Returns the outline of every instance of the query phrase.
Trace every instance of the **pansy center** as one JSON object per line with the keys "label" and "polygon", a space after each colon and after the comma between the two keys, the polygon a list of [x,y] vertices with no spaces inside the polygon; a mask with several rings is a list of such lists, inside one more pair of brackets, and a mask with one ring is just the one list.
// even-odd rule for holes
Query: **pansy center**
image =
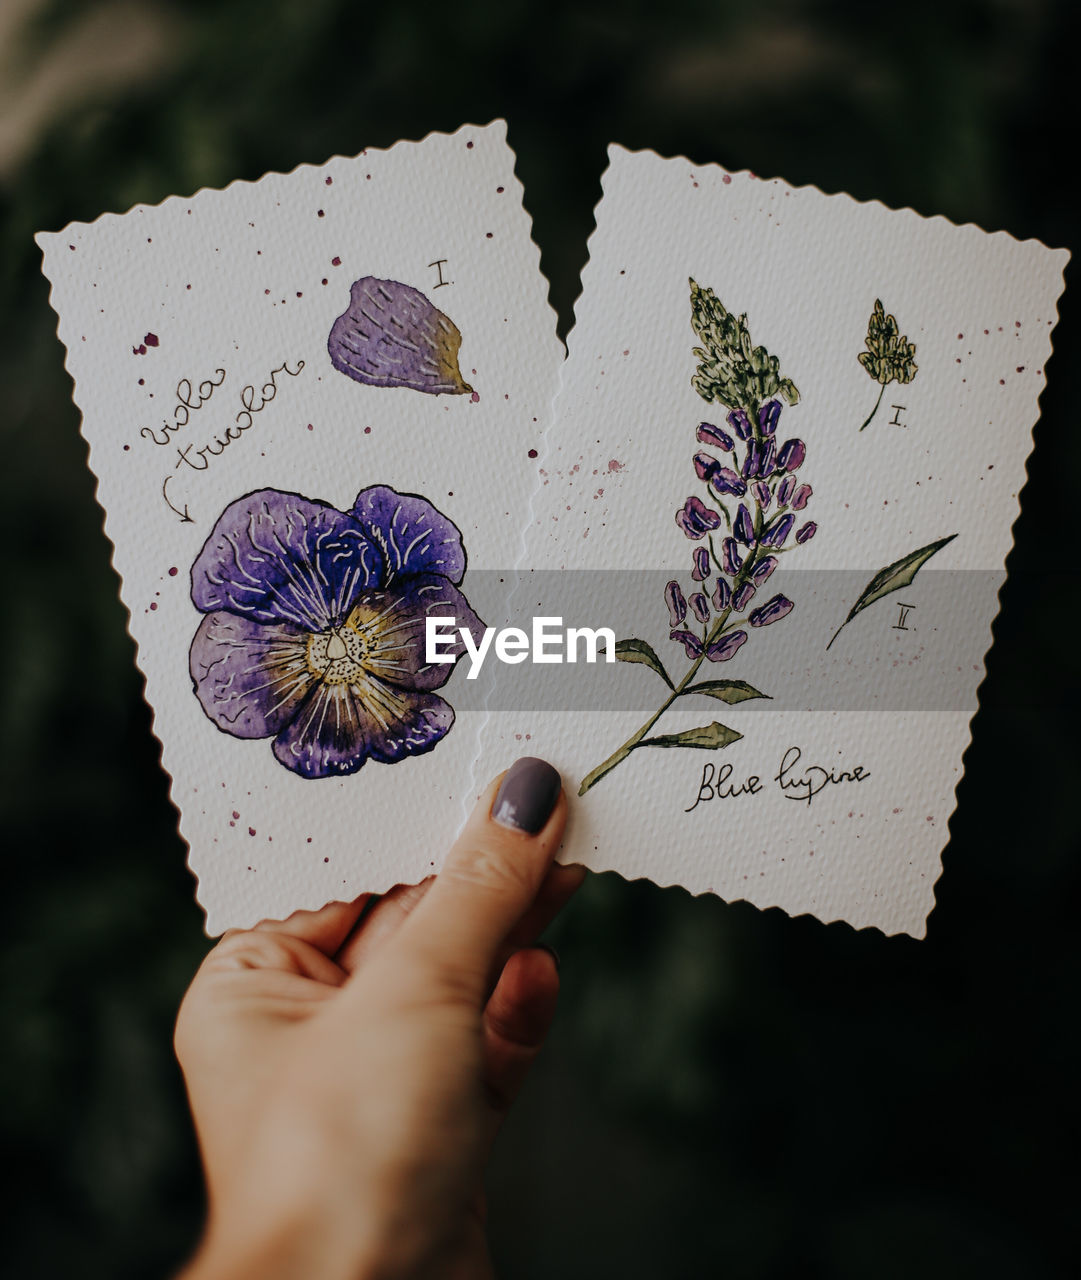
{"label": "pansy center", "polygon": [[306,650],[306,664],[310,673],[329,685],[356,683],[365,673],[365,661],[369,653],[369,646],[365,636],[348,623],[344,625],[309,635]]}

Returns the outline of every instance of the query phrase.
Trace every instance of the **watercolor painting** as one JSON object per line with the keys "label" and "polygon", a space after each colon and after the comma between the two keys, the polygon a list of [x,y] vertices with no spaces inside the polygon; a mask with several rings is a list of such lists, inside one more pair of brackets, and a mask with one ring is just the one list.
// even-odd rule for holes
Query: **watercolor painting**
{"label": "watercolor painting", "polygon": [[693,469],[704,490],[689,496],[675,514],[675,525],[694,546],[690,578],[694,585],[685,592],[677,579],[668,583],[663,597],[669,612],[670,636],[692,665],[676,683],[651,645],[639,639],[620,640],[615,647],[618,660],[647,665],[669,689],[657,711],[623,744],[584,778],[578,793],[584,795],[634,751],[642,747],[718,749],[740,739],[743,735],[719,722],[674,733],[649,736],[654,726],[680,697],[703,695],[730,704],[768,696],[740,679],[696,679],[704,661],[715,664],[731,662],[754,631],[781,621],[794,609],[793,601],[781,593],[751,607],[785,554],[813,538],[818,525],[802,515],[812,495],[811,486],[796,477],[806,458],[806,443],[793,436],[778,444],[782,402],[794,407],[800,400],[793,380],[781,376],[778,359],[751,341],[746,314],[732,315],[713,291],[690,279],[691,326],[701,345],[692,350],[699,363],[691,384],[704,401],[728,408],[727,429],[706,421],[697,426]]}
{"label": "watercolor painting", "polygon": [[453,617],[479,641],[484,628],[459,588],[467,567],[460,530],[425,498],[377,484],[362,490],[348,511],[271,487],[245,495],[224,509],[191,568],[191,599],[203,617],[190,648],[189,665],[194,691],[206,715],[219,730],[238,739],[271,738],[274,759],[302,779],[319,779],[354,774],[369,760],[390,764],[433,750],[455,722],[453,708],[435,692],[450,678],[454,665],[425,663],[425,621],[428,615]]}
{"label": "watercolor painting", "polygon": [[881,386],[873,408],[858,430],[863,431],[875,416],[881,403],[886,386],[893,382],[907,384],[915,378],[919,367],[914,362],[916,345],[908,342],[907,335],[901,335],[896,318],[891,314],[886,314],[881,299],[876,299],[869,322],[865,343],[867,349],[858,354],[858,360],[870,377]]}
{"label": "watercolor painting", "polygon": [[476,393],[461,375],[457,361],[462,333],[420,290],[393,280],[364,276],[351,285],[349,308],[334,321],[328,340],[328,350],[333,367],[358,382],[373,387],[403,387],[435,395]]}

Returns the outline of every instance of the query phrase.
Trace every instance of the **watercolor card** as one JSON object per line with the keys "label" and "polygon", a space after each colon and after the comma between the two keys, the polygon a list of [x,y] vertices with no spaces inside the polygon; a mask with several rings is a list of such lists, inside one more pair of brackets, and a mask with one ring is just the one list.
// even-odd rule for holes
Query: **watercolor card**
{"label": "watercolor card", "polygon": [[588,866],[885,931],[924,936],[996,611],[1068,253],[912,212],[612,146],[553,427],[546,440],[516,611],[604,629],[605,660],[557,666],[495,686],[478,779],[522,745],[553,762],[578,794],[563,857]]}
{"label": "watercolor card", "polygon": [[428,616],[450,617],[472,637],[483,625],[483,575],[517,562],[540,445],[563,356],[502,121],[228,186],[38,236],[94,472],[166,769],[210,933],[425,877],[439,863],[460,820],[484,714],[454,663],[428,663],[423,639]]}

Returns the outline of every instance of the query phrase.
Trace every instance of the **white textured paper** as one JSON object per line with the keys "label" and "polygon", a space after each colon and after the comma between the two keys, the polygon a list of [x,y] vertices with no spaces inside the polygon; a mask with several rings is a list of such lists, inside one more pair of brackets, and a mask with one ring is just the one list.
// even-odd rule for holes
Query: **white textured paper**
{"label": "white textured paper", "polygon": [[[188,670],[189,648],[203,616],[193,603],[191,569],[223,510],[247,493],[276,489],[347,511],[361,491],[375,485],[422,496],[460,529],[469,563],[460,587],[468,599],[474,570],[502,568],[517,559],[536,462],[562,355],[502,121],[425,139],[165,202],[38,236],[94,471],[158,735],[210,933],[423,877],[438,865],[462,813],[482,712],[464,711],[434,748],[389,764],[370,759],[349,776],[304,777],[278,763],[268,738],[242,739],[221,731],[198,702]],[[349,307],[352,282],[369,276],[417,289],[461,331],[460,373],[476,394],[428,393],[409,386],[364,384],[332,367],[327,348],[331,325]],[[453,708],[464,673],[457,670],[439,692]],[[201,405],[176,412],[179,397]]]}
{"label": "white textured paper", "polygon": [[[563,858],[637,877],[894,932],[924,935],[997,602],[995,590],[1011,541],[1067,252],[822,192],[613,146],[597,217],[525,555],[533,569],[668,570],[690,595],[693,542],[675,525],[675,514],[690,495],[705,493],[692,464],[700,420],[726,427],[726,408],[696,394],[688,279],[710,288],[732,313],[746,313],[753,344],[762,344],[799,388],[799,403],[783,405],[776,438],[804,440],[807,457],[795,476],[814,490],[799,518],[818,524],[813,539],[789,552],[753,604],[784,592],[796,606],[785,619],[749,632],[745,645],[730,662],[704,663],[698,678],[757,680],[784,636],[805,644],[809,705],[870,663],[874,678],[865,705],[820,711],[684,695],[650,732],[672,734],[718,721],[744,735],[722,750],[637,748],[575,803]],[[525,747],[560,767],[571,791],[644,723],[642,710],[539,710],[494,712],[476,775],[485,779],[510,750]],[[915,347],[916,377],[887,385],[880,409],[863,431],[880,387],[858,361],[876,298]],[[905,554],[955,534],[910,585],[861,611],[825,652],[864,581]],[[677,682],[689,666],[659,589],[636,604],[641,624],[629,635],[649,642]],[[900,710],[890,695],[900,674],[919,664],[954,678],[951,706]],[[730,787],[757,776],[761,789],[695,803],[705,763],[731,767]],[[647,666],[621,663],[591,678],[655,688],[658,706],[669,691]],[[835,775],[809,800],[777,780],[786,751],[801,752],[784,780]],[[949,606],[949,643],[939,632],[933,586],[959,582]],[[593,626],[604,624],[605,591],[599,588]],[[834,579],[795,570],[852,570]],[[568,681],[588,679],[581,667],[565,669]],[[898,602],[913,606],[900,630]]]}

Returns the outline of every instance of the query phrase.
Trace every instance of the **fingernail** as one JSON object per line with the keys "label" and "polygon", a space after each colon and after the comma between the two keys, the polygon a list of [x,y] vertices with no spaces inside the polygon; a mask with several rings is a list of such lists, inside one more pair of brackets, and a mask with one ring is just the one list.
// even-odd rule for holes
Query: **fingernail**
{"label": "fingernail", "polygon": [[561,779],[558,771],[545,761],[532,757],[524,757],[515,762],[504,776],[492,808],[492,818],[502,825],[520,830],[532,835],[538,833],[545,825],[561,792]]}
{"label": "fingernail", "polygon": [[558,973],[561,969],[561,961],[558,951],[548,943],[540,942],[536,944],[538,949],[546,951],[551,955]]}

